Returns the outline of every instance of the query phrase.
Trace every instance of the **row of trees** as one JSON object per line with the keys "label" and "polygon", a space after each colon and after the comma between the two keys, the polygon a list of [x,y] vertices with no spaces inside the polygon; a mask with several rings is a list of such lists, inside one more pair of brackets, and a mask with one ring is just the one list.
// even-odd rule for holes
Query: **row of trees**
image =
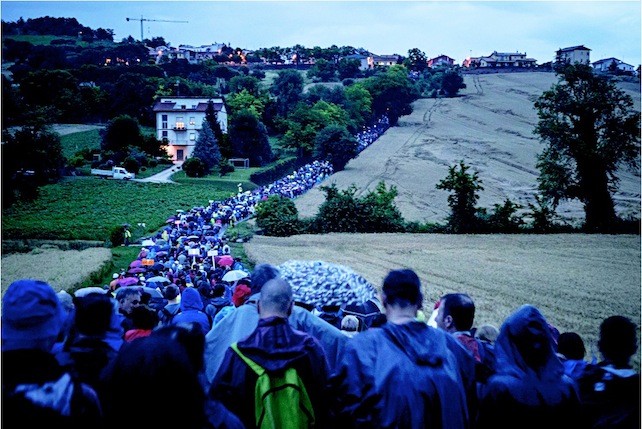
{"label": "row of trees", "polygon": [[541,171],[538,180],[540,193],[534,196],[537,204],[529,204],[527,210],[509,199],[495,205],[492,211],[477,206],[480,191],[484,189],[477,172],[470,172],[470,167],[462,160],[456,165],[449,168],[447,176],[436,184],[436,188],[448,191],[450,214],[446,225],[422,225],[406,223],[394,205],[395,189],[386,190],[384,184],[380,182],[376,192],[371,192],[362,200],[355,198],[355,187],[340,192],[334,186],[324,188],[326,200],[312,220],[299,220],[294,203],[285,199],[274,198],[257,206],[257,224],[268,235],[289,235],[297,233],[348,232],[437,231],[457,233],[514,232],[524,231],[541,232],[559,231],[567,227],[558,222],[554,211],[562,199],[578,199],[583,203],[586,216],[582,230],[592,232],[639,232],[639,220],[620,220],[615,211],[612,195],[617,188],[619,169],[628,167],[639,174],[640,140],[640,113],[634,110],[631,97],[618,89],[613,81],[594,74],[589,66],[576,64],[560,66],[556,71],[560,81],[539,97],[535,104],[540,119],[535,130],[546,147],[538,157],[537,167]]}

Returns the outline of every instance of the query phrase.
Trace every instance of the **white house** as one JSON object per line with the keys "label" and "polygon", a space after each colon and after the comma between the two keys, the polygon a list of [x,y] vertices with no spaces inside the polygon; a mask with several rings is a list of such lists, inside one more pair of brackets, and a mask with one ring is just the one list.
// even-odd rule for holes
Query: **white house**
{"label": "white house", "polygon": [[227,111],[224,100],[220,98],[190,97],[169,97],[160,97],[153,108],[156,118],[156,126],[157,138],[162,141],[169,156],[176,162],[182,162],[191,156],[196,141],[204,119],[209,101],[213,101],[213,106],[217,114],[217,118],[223,132],[227,134],[227,126],[228,122]]}
{"label": "white house", "polygon": [[368,56],[356,53],[357,54],[354,54],[343,57],[343,59],[350,60],[355,60],[359,61],[360,64],[359,69],[363,71],[368,69],[369,68],[369,64],[368,62],[369,58]]}
{"label": "white house", "polygon": [[535,67],[537,61],[536,59],[527,57],[526,52],[522,53],[518,52],[501,52],[493,51],[490,55],[479,57],[469,57],[464,60],[462,64],[465,67],[494,68],[514,67],[519,68],[526,68]]}
{"label": "white house", "polygon": [[559,49],[556,53],[555,62],[564,62],[570,64],[578,63],[583,64],[590,65],[590,51],[592,50],[582,45],[575,46]]}
{"label": "white house", "polygon": [[608,58],[599,60],[592,63],[593,69],[596,71],[607,72],[611,71],[611,67],[614,62],[617,70],[624,72],[630,73],[634,73],[634,66],[626,63],[616,58]]}
{"label": "white house", "polygon": [[368,62],[369,68],[380,67],[390,67],[394,65],[398,64],[400,57],[399,55],[394,54],[392,55],[373,55],[368,58]]}

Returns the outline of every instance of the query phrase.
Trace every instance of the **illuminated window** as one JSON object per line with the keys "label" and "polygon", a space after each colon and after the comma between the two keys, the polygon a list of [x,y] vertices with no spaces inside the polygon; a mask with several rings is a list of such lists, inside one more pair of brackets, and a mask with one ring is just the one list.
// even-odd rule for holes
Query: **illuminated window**
{"label": "illuminated window", "polygon": [[195,117],[190,117],[189,123],[190,125],[194,125],[196,124],[195,119]]}
{"label": "illuminated window", "polygon": [[177,129],[185,129],[185,125],[183,117],[177,117],[175,127]]}

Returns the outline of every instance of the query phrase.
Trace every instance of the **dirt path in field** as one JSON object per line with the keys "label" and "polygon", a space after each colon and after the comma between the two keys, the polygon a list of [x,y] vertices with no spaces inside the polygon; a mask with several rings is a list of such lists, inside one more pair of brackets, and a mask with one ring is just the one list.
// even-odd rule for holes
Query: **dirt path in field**
{"label": "dirt path in field", "polygon": [[75,124],[52,124],[53,131],[61,135],[65,135],[97,129],[102,129],[106,127],[103,125],[76,124]]}
{"label": "dirt path in field", "polygon": [[[399,126],[392,128],[347,165],[346,169],[334,175],[323,184],[335,183],[340,190],[355,184],[360,191],[358,197],[371,190],[382,180],[389,186],[394,185],[399,192],[396,203],[406,220],[444,222],[449,210],[447,204],[448,192],[435,189],[435,185],[447,175],[448,168],[464,160],[478,174],[484,188],[480,193],[479,206],[492,210],[495,204],[502,204],[506,198],[527,208],[528,203],[534,203],[539,172],[536,167],[536,158],[543,148],[533,130],[538,120],[533,102],[557,81],[553,73],[532,72],[477,75],[465,75],[466,88],[457,99],[420,99],[413,104],[413,114],[399,118]],[[621,180],[619,192],[614,196],[618,214],[640,216],[640,174],[624,170],[619,175]],[[326,196],[317,186],[295,201],[301,217],[313,217]],[[578,220],[583,219],[584,213],[579,202],[561,204],[557,212],[562,216]],[[626,83],[620,87],[634,98],[635,108],[640,109],[640,87]]]}

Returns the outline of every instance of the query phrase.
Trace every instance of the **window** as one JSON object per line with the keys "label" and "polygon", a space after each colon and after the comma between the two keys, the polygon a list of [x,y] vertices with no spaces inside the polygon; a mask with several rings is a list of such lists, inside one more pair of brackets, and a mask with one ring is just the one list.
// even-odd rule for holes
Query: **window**
{"label": "window", "polygon": [[175,129],[185,129],[185,125],[183,117],[177,117],[175,127]]}
{"label": "window", "polygon": [[168,128],[168,115],[164,114],[162,116],[162,121],[161,128],[165,129]]}
{"label": "window", "polygon": [[195,133],[190,133],[190,141],[194,141],[196,140],[196,136]]}
{"label": "window", "polygon": [[178,149],[177,152],[177,160],[179,161],[183,161],[184,157],[184,150],[180,149]]}
{"label": "window", "polygon": [[195,117],[190,117],[189,122],[190,125],[194,125],[196,124]]}

